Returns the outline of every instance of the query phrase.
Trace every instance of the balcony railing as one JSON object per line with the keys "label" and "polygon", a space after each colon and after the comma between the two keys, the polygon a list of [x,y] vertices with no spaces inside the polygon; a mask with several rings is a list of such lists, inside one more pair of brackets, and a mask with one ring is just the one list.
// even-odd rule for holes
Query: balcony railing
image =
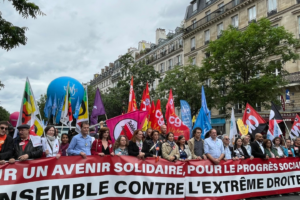
{"label": "balcony railing", "polygon": [[112,81],[114,81],[120,78],[121,78],[121,73],[120,72],[116,74],[111,77]]}
{"label": "balcony railing", "polygon": [[234,0],[226,4],[210,14],[201,19],[189,26],[185,29],[185,33],[188,33],[197,28],[212,20],[221,15],[229,10],[242,3],[248,0]]}
{"label": "balcony railing", "polygon": [[166,56],[166,55],[171,54],[171,53],[176,51],[177,50],[182,48],[182,45],[177,45],[179,46],[176,46],[173,48],[166,50],[163,52],[162,52],[155,57],[151,56],[150,57],[147,64],[150,64],[155,61]]}
{"label": "balcony railing", "polygon": [[288,81],[290,83],[300,83],[300,72],[293,72],[295,73],[291,73],[287,75],[284,77],[286,81]]}
{"label": "balcony railing", "polygon": [[298,5],[300,2],[300,0],[297,0]]}
{"label": "balcony railing", "polygon": [[273,10],[272,10],[267,13],[268,17],[277,13],[277,9]]}

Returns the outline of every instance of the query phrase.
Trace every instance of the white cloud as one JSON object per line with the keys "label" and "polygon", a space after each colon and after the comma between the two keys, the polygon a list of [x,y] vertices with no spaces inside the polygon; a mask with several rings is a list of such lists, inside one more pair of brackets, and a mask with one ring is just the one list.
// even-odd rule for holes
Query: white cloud
{"label": "white cloud", "polygon": [[84,1],[80,0],[64,1],[52,1],[30,0],[37,4],[47,16],[38,16],[37,19],[23,19],[14,9],[9,1],[0,2],[0,9],[3,18],[18,26],[25,26],[29,28],[26,34],[28,41],[27,45],[16,48],[8,52],[0,49],[0,80],[5,84],[5,88],[0,91],[0,104],[10,112],[19,111],[24,88],[26,77],[29,77],[36,98],[45,93],[48,85],[52,80],[61,76],[70,76],[81,82],[88,82],[93,78],[93,74],[101,71],[101,69],[110,62],[114,62],[120,55],[125,53],[129,47],[137,47],[138,42],[142,40],[155,42],[155,30],[158,28],[163,28],[167,30],[174,30],[180,24],[183,19],[188,2],[184,0],[99,0],[94,0]]}

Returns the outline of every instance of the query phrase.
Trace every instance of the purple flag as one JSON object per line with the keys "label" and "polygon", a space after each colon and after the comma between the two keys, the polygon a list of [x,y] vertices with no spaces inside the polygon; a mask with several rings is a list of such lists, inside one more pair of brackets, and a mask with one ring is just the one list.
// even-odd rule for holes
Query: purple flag
{"label": "purple flag", "polygon": [[[95,95],[94,104],[92,112],[90,119],[91,125],[94,125],[98,123],[98,117],[99,115],[103,115],[106,114],[105,110],[101,97],[100,92],[98,87]],[[96,126],[96,131],[98,130]]]}

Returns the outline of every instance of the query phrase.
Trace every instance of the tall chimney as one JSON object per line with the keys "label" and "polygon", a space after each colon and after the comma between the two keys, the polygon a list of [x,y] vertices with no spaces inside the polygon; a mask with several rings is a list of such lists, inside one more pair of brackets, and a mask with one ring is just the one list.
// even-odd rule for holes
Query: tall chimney
{"label": "tall chimney", "polygon": [[165,39],[167,38],[166,35],[165,29],[158,28],[156,31],[156,46],[158,43],[158,41],[160,38]]}

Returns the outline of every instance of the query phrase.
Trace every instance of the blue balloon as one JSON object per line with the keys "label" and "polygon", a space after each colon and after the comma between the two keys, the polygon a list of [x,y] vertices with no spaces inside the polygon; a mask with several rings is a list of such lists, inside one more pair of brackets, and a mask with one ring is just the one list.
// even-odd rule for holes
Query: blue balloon
{"label": "blue balloon", "polygon": [[66,91],[68,83],[69,83],[70,89],[71,98],[72,110],[75,110],[77,99],[79,96],[79,102],[81,102],[83,98],[84,92],[84,88],[80,82],[73,78],[69,77],[61,77],[54,79],[49,85],[47,91],[47,95],[48,99],[51,95],[52,103],[53,101],[56,93],[57,103],[58,107],[60,105],[58,104],[62,101]]}

